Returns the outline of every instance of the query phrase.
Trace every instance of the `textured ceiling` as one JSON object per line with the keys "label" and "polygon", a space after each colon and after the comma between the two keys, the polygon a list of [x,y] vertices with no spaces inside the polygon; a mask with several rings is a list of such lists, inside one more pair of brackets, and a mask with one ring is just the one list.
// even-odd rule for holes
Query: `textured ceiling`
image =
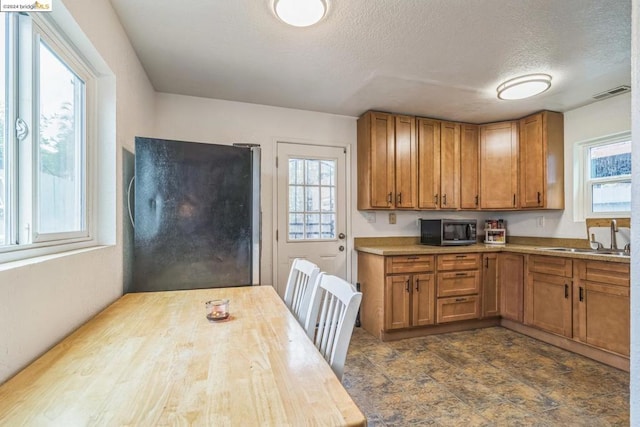
{"label": "textured ceiling", "polygon": [[[630,84],[631,0],[329,0],[329,10],[324,20],[312,27],[294,28],[281,23],[272,12],[272,0],[111,0],[156,91],[356,116],[372,109],[478,123],[514,118],[542,109],[565,111],[593,102],[592,95],[622,84]],[[553,75],[551,90],[528,100],[502,101],[497,99],[495,89],[503,80],[534,71]]]}

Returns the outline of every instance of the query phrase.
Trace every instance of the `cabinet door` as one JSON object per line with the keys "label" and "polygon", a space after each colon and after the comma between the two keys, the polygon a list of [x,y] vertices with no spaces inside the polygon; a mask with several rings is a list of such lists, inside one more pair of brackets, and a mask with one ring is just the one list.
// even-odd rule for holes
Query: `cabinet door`
{"label": "cabinet door", "polygon": [[527,285],[527,304],[525,308],[525,323],[529,324],[544,330],[569,337],[572,336],[571,296],[572,292],[570,279],[564,277],[538,273],[529,273],[529,277]]}
{"label": "cabinet door", "polygon": [[531,208],[564,209],[564,125],[562,113],[545,111],[522,119],[519,123],[520,129],[519,149],[520,161],[520,207]]}
{"label": "cabinet door", "polygon": [[411,275],[398,275],[396,276],[387,276],[385,286],[385,308],[384,312],[385,322],[385,330],[389,330],[410,327],[409,309],[411,288]]}
{"label": "cabinet door", "polygon": [[415,118],[410,116],[395,116],[395,206],[398,208],[415,208],[417,203],[418,186],[417,167],[417,146],[415,134]]}
{"label": "cabinet door", "polygon": [[443,298],[438,298],[437,303],[437,323],[444,323],[464,320],[477,319],[480,315],[480,304],[478,296],[475,295],[471,296]]}
{"label": "cabinet door", "polygon": [[440,153],[441,147],[440,142],[441,138],[440,134],[441,130],[439,121],[421,118],[417,120],[418,146],[418,177],[419,185],[418,208],[425,209],[435,209],[439,207],[440,169]]}
{"label": "cabinet door", "polygon": [[462,124],[461,129],[460,160],[460,208],[465,209],[479,209],[479,142],[478,125]]}
{"label": "cabinet door", "polygon": [[498,254],[498,279],[500,291],[500,312],[502,317],[519,322],[523,322],[523,305],[524,283],[524,255],[505,253]]}
{"label": "cabinet door", "polygon": [[412,298],[412,325],[416,326],[431,325],[435,323],[435,280],[433,274],[418,274],[413,277],[414,283]]}
{"label": "cabinet door", "polygon": [[441,135],[440,144],[441,148],[440,155],[440,195],[440,208],[445,209],[455,209],[459,207],[460,169],[460,124],[448,122],[441,122]]}
{"label": "cabinet door", "polygon": [[500,313],[500,290],[498,286],[497,271],[498,273],[497,262],[497,253],[485,254],[483,256],[482,285],[482,316],[487,317],[498,316]]}
{"label": "cabinet door", "polygon": [[480,130],[480,206],[484,209],[515,209],[517,205],[518,180],[517,182],[518,156],[517,122],[503,122],[487,125],[481,125]]}
{"label": "cabinet door", "polygon": [[629,288],[627,287],[585,281],[578,284],[577,288],[578,298],[578,331],[578,339],[583,342],[624,355],[629,357],[630,329],[630,307]]}
{"label": "cabinet door", "polygon": [[546,150],[543,143],[543,123],[542,112],[520,120],[520,135],[519,144],[520,166],[520,207],[528,208],[535,207],[543,207],[545,194],[545,166]]}
{"label": "cabinet door", "polygon": [[371,206],[375,208],[388,208],[393,206],[393,202],[395,182],[395,144],[394,119],[392,115],[381,113],[372,113],[370,151],[370,187]]}

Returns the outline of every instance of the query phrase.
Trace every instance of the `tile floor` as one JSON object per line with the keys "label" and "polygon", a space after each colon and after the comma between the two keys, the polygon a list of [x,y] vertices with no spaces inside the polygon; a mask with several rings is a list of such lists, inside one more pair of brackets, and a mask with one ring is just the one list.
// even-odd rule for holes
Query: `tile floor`
{"label": "tile floor", "polygon": [[343,383],[372,426],[414,426],[435,425],[451,426],[629,426],[629,374],[500,327],[490,328],[382,343],[361,328],[355,328],[346,362]]}

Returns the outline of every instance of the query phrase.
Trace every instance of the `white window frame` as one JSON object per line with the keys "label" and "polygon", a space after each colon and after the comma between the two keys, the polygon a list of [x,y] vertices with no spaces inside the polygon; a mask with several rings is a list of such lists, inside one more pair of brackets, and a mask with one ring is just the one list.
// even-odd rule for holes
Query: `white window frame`
{"label": "white window frame", "polygon": [[[19,40],[10,41],[16,46],[21,43],[20,49],[29,49],[28,57],[21,57],[22,65],[13,60],[14,66],[8,73],[17,75],[18,66],[28,67],[32,74],[26,79],[20,74],[21,80],[12,87],[8,87],[10,99],[15,99],[16,91],[23,97],[26,92],[35,101],[20,99],[20,111],[13,111],[8,104],[6,149],[7,153],[8,201],[13,207],[11,213],[5,208],[5,218],[9,218],[7,241],[11,244],[0,246],[0,264],[13,261],[89,247],[97,245],[97,201],[96,197],[97,179],[97,132],[98,74],[68,39],[48,14],[31,14],[27,17],[15,14],[10,25],[15,26],[21,20]],[[84,142],[83,156],[84,170],[84,214],[82,230],[62,233],[39,233],[37,229],[37,193],[39,116],[37,112],[37,89],[38,51],[42,39],[51,51],[67,65],[85,84],[84,97],[84,126],[82,130]],[[16,117],[29,116],[29,133],[26,139],[17,144],[15,133]],[[18,193],[18,184],[29,187],[30,198]],[[9,81],[19,81],[8,74]]]}
{"label": "white window frame", "polygon": [[577,143],[574,147],[574,221],[583,221],[588,218],[630,217],[631,211],[599,212],[593,212],[592,197],[594,184],[624,182],[631,181],[631,175],[627,175],[592,179],[590,173],[589,153],[591,148],[623,142],[631,141],[631,131],[622,132],[588,140]]}

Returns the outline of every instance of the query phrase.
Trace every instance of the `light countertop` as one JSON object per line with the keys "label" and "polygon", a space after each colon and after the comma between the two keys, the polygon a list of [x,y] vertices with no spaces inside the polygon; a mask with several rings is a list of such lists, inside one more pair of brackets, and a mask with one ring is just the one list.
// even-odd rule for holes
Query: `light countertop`
{"label": "light countertop", "polygon": [[459,253],[476,253],[507,252],[562,257],[624,263],[630,263],[630,257],[618,255],[601,254],[597,254],[586,252],[569,252],[549,250],[549,246],[543,247],[539,246],[515,244],[497,245],[477,244],[465,246],[433,246],[417,244],[402,244],[398,245],[388,244],[365,244],[356,246],[355,251],[385,256],[404,255],[432,255]]}

